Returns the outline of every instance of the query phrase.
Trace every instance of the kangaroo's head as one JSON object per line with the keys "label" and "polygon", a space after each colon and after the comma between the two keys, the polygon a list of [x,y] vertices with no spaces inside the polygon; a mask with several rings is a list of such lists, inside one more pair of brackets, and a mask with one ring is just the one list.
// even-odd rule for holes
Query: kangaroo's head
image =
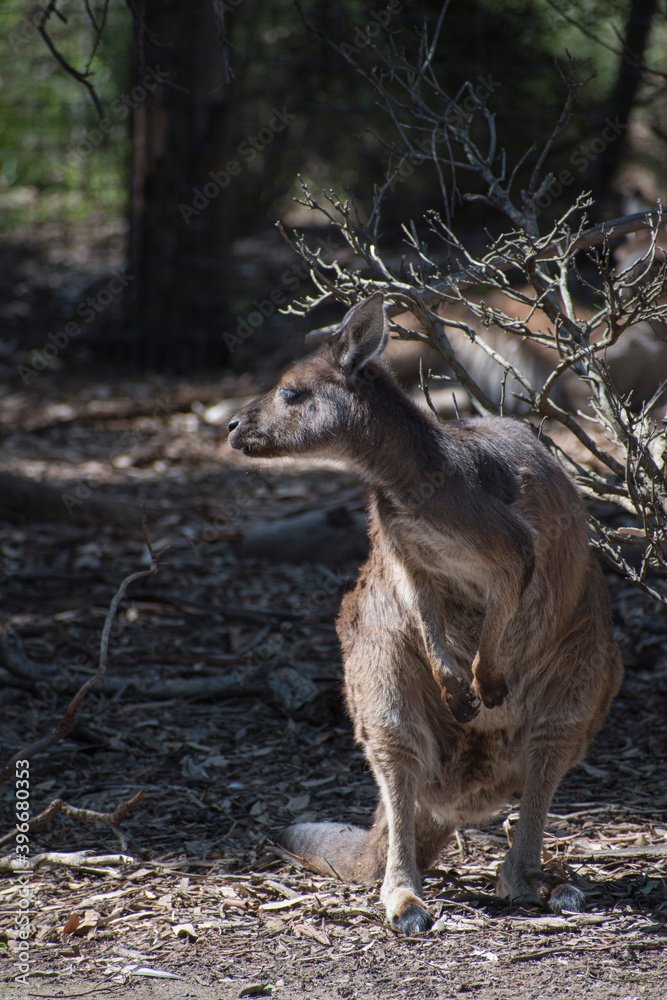
{"label": "kangaroo's head", "polygon": [[382,293],[378,292],[349,311],[333,344],[317,355],[297,362],[288,369],[274,388],[245,406],[229,423],[229,445],[251,457],[274,457],[308,453],[340,456],[349,452],[355,441],[368,432],[368,418],[373,409],[373,396],[376,392],[376,382],[383,382],[390,378],[383,365],[377,363],[387,345],[388,323],[384,313]]}

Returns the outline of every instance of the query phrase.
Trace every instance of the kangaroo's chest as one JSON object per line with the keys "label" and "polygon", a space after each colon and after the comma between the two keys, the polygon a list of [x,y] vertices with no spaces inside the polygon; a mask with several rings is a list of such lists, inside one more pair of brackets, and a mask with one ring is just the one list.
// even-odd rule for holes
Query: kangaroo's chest
{"label": "kangaroo's chest", "polygon": [[462,543],[460,535],[444,526],[438,531],[430,529],[429,525],[418,519],[401,519],[401,523],[390,527],[391,546],[400,567],[410,577],[414,588],[430,587],[445,604],[453,599],[467,601],[473,608],[485,605],[488,598],[489,572],[483,553],[475,553]]}

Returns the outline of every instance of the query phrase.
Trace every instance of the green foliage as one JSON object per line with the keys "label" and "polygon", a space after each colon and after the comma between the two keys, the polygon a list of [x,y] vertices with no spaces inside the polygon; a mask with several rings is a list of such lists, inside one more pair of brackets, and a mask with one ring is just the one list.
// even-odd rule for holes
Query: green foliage
{"label": "green foliage", "polygon": [[[374,185],[382,182],[388,154],[372,131],[392,142],[398,138],[395,126],[376,102],[376,93],[330,46],[307,30],[292,0],[225,0],[233,70],[230,159],[235,158],[239,145],[266,126],[275,107],[296,117],[258,151],[235,182],[235,234],[247,234],[284,211],[299,188],[295,177],[300,173],[318,187],[355,191],[362,209],[370,203]],[[59,67],[35,28],[41,9],[21,0],[10,0],[0,8],[0,34],[3,38],[0,74],[0,200],[7,222],[59,215],[85,215],[98,208],[120,215],[127,199],[129,150],[128,117],[115,110],[130,87],[131,25],[126,3],[111,0],[102,40],[91,65],[94,83],[113,126],[94,147],[89,138],[98,127],[98,115],[85,88]],[[591,130],[591,123],[613,90],[619,57],[568,22],[562,13],[580,21],[591,36],[617,49],[630,6],[629,0],[612,0],[604,5],[592,0],[557,0],[558,11],[546,0],[452,0],[433,65],[442,85],[453,95],[465,81],[491,76],[498,84],[488,104],[497,115],[499,140],[507,149],[508,163],[515,162],[532,142],[543,143],[561,111],[564,93],[553,59],[565,60],[565,49],[588,63],[581,75],[597,74],[579,96],[574,120],[559,141],[555,155],[564,161]],[[369,41],[382,50],[391,44],[414,55],[424,18],[436,22],[441,0],[395,0],[390,16],[386,15],[392,0],[371,3],[366,0],[303,0],[304,13],[311,23],[368,68],[379,60]],[[80,70],[84,68],[95,36],[82,0],[63,0],[57,4],[67,23],[52,15],[48,30],[65,57]],[[437,176],[421,167],[401,183],[388,199],[388,220],[400,221],[438,202]],[[667,26],[658,19],[650,58],[665,61]],[[178,42],[164,46],[166,63],[175,55]],[[98,0],[91,8],[98,18],[103,4]]]}
{"label": "green foliage", "polygon": [[[119,215],[126,197],[126,166],[129,149],[127,122],[117,117],[108,134],[94,134],[100,119],[86,89],[59,67],[37,30],[41,10],[32,4],[14,1],[0,8],[0,34],[2,38],[2,59],[0,73],[0,200],[6,227],[58,217],[85,217],[95,208]],[[130,18],[124,5],[112,3],[100,45],[91,64],[92,79],[105,109],[128,88]],[[57,5],[67,23],[52,15],[47,26],[56,46],[67,60],[80,72],[85,66],[95,36],[81,0],[73,0]],[[101,4],[91,4],[94,15],[100,16]]]}

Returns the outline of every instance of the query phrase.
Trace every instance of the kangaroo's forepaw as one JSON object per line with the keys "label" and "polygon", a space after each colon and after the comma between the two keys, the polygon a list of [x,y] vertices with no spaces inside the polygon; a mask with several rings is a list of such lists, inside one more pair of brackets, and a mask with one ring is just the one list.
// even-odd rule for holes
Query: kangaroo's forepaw
{"label": "kangaroo's forepaw", "polygon": [[472,690],[467,684],[460,682],[450,683],[446,689],[442,689],[441,694],[442,699],[449,709],[456,721],[463,724],[468,723],[477,716],[480,710],[480,701],[475,696]]}
{"label": "kangaroo's forepaw", "polygon": [[509,692],[504,678],[501,672],[495,668],[481,665],[476,657],[473,666],[473,691],[485,707],[492,708],[500,706]]}

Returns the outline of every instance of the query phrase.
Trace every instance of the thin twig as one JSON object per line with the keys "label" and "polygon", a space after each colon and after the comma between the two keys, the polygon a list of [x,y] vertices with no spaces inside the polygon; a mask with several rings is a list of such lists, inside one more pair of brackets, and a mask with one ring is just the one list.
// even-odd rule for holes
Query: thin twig
{"label": "thin twig", "polygon": [[37,25],[39,33],[59,65],[78,82],[86,87],[100,119],[105,118],[103,107],[95,89],[89,78],[90,73],[89,64],[84,72],[80,72],[68,62],[56,47],[46,29],[47,23],[52,14],[60,15],[57,9],[57,0],[50,0],[42,14]]}
{"label": "thin twig", "polygon": [[599,32],[596,33],[587,28],[578,20],[562,10],[553,0],[546,0],[547,4],[569,23],[588,38],[620,58],[626,57],[638,70],[667,80],[667,73],[656,69],[646,63],[642,59],[638,59],[635,54],[612,45],[604,40]]}
{"label": "thin twig", "polygon": [[423,364],[422,357],[419,360],[419,385],[429,408],[438,419],[438,415],[431,399],[427,380],[424,375]]}
{"label": "thin twig", "polygon": [[[146,789],[142,789],[131,798],[121,803],[111,812],[101,812],[85,808],[72,806],[60,799],[53,800],[46,809],[29,821],[27,825],[30,832],[47,824],[57,815],[63,813],[71,818],[90,823],[108,826],[118,834],[117,829],[130,811],[139,803],[146,793]],[[16,838],[19,831],[15,828],[0,838],[0,849],[13,842]]]}

